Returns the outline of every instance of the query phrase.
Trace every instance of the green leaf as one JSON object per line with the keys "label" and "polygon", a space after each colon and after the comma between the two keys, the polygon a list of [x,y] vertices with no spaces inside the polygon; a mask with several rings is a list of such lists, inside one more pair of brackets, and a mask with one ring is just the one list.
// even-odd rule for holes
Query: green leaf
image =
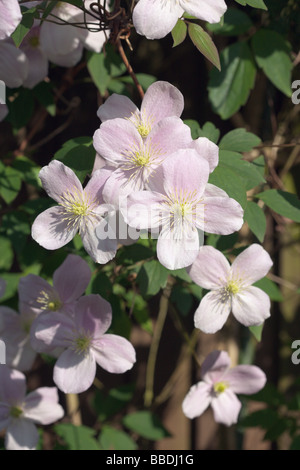
{"label": "green leaf", "polygon": [[67,166],[73,170],[82,183],[88,174],[91,174],[94,165],[95,155],[96,153],[92,144],[92,139],[89,137],[77,137],[79,138],[72,139],[64,143],[63,147],[54,155],[54,159],[58,160],[62,162]]}
{"label": "green leaf", "polygon": [[185,40],[187,32],[187,26],[185,22],[179,19],[176,24],[171,33],[172,33],[173,43],[173,47],[175,47],[182,43]]}
{"label": "green leaf", "polygon": [[271,189],[255,195],[255,197],[260,199],[270,208],[275,212],[298,223],[300,222],[300,201],[297,196],[291,193],[275,189]]}
{"label": "green leaf", "polygon": [[264,278],[258,281],[253,284],[254,286],[258,287],[268,294],[271,300],[278,302],[280,302],[284,300],[280,290],[279,289],[275,283],[266,277],[264,277]]}
{"label": "green leaf", "polygon": [[209,183],[213,184],[222,189],[231,197],[236,200],[240,203],[242,207],[245,207],[247,203],[247,199],[246,188],[245,183],[243,179],[236,170],[230,168],[225,165],[219,164],[218,166],[209,177]]}
{"label": "green leaf", "polygon": [[110,75],[105,65],[105,57],[104,53],[88,52],[87,67],[93,81],[102,96],[104,96],[106,92],[109,83],[111,79]]}
{"label": "green leaf", "polygon": [[260,29],[252,38],[252,46],[256,61],[260,68],[262,68],[264,72],[271,82],[280,90],[290,98],[292,94],[291,83],[291,74],[293,66],[290,54],[290,48],[287,44],[284,37],[278,33],[274,31],[264,29]]}
{"label": "green leaf", "polygon": [[166,437],[170,437],[169,433],[163,426],[159,418],[154,414],[149,411],[139,411],[128,415],[123,418],[123,423],[127,428],[141,436],[147,439],[156,441]]}
{"label": "green leaf", "polygon": [[33,94],[31,90],[20,88],[22,89],[18,89],[18,93],[12,101],[7,100],[7,105],[9,109],[9,113],[6,119],[10,122],[15,129],[18,130],[26,125],[29,121],[34,111],[34,98]]}
{"label": "green leaf", "polygon": [[184,124],[185,124],[190,127],[191,131],[191,134],[193,139],[196,139],[201,136],[200,135],[201,131],[200,126],[198,122],[194,120],[184,120]]}
{"label": "green leaf", "polygon": [[9,239],[4,237],[0,236],[0,270],[10,270],[13,261],[14,255],[12,247],[12,245]]}
{"label": "green leaf", "polygon": [[8,237],[17,253],[21,253],[26,243],[31,230],[28,218],[23,212],[19,211],[13,211],[6,214],[2,217],[1,233],[3,233]]}
{"label": "green leaf", "polygon": [[245,210],[244,217],[246,222],[247,222],[250,229],[258,239],[262,244],[265,236],[266,228],[266,218],[263,210],[255,203],[251,201],[248,201]]}
{"label": "green leaf", "polygon": [[209,122],[206,122],[200,130],[199,135],[199,137],[205,137],[217,144],[218,141],[220,136],[220,132],[213,123]]}
{"label": "green leaf", "polygon": [[90,283],[86,291],[87,294],[98,294],[100,295],[107,300],[111,294],[112,290],[112,285],[109,279],[106,275],[106,274],[102,272],[99,272],[95,275],[93,275]]}
{"label": "green leaf", "polygon": [[253,326],[249,327],[250,332],[251,332],[257,341],[260,342],[262,337],[262,333],[264,325],[264,323],[262,324],[257,326]]}
{"label": "green leaf", "polygon": [[241,154],[225,150],[220,150],[219,155],[219,166],[229,169],[236,173],[237,176],[243,178],[246,190],[247,191],[257,186],[265,183],[265,180],[253,164],[241,158]]}
{"label": "green leaf", "polygon": [[95,431],[92,429],[85,426],[75,426],[69,423],[61,423],[54,426],[55,431],[64,441],[68,447],[68,450],[100,450],[100,446],[94,437]]}
{"label": "green leaf", "polygon": [[171,300],[176,306],[179,312],[184,316],[188,315],[190,312],[193,305],[193,301],[190,292],[187,288],[177,285],[175,285],[172,290],[171,296]]}
{"label": "green leaf", "polygon": [[265,157],[262,155],[252,161],[252,165],[254,165],[257,170],[261,175],[263,178],[266,174],[266,170]]}
{"label": "green leaf", "polygon": [[253,25],[252,21],[247,14],[240,10],[235,8],[229,8],[225,13],[223,19],[220,23],[214,24],[207,23],[206,26],[207,29],[215,34],[223,35],[228,36],[235,36],[243,34],[247,32]]}
{"label": "green leaf", "polygon": [[36,13],[36,8],[30,8],[32,9],[27,9],[22,12],[22,19],[20,23],[17,27],[16,29],[11,36],[17,48],[20,46],[23,40],[30,30],[33,25]]}
{"label": "green leaf", "polygon": [[169,271],[156,260],[151,260],[153,261],[146,262],[142,267],[139,272],[136,280],[139,286],[142,295],[148,295],[152,296],[157,294],[162,287],[163,289],[166,285]]}
{"label": "green leaf", "polygon": [[290,446],[290,450],[300,450],[300,435],[297,435],[293,440]]}
{"label": "green leaf", "polygon": [[193,23],[189,23],[188,28],[188,32],[191,39],[193,43],[200,52],[219,70],[221,70],[220,60],[218,51],[216,47],[209,34],[205,31],[197,24]]}
{"label": "green leaf", "polygon": [[100,390],[97,390],[93,401],[93,407],[95,410],[100,421],[106,421],[119,412],[130,402],[133,396],[134,392],[134,384],[126,384],[119,387],[110,389],[107,394]]}
{"label": "green leaf", "polygon": [[116,429],[109,426],[104,426],[100,435],[99,440],[100,445],[103,450],[136,450],[138,447],[136,443],[129,435],[122,431]]}
{"label": "green leaf", "polygon": [[261,143],[261,139],[252,133],[248,132],[243,128],[239,128],[231,131],[224,136],[221,140],[219,144],[220,149],[225,150],[229,150],[239,152],[250,152],[253,148]]}
{"label": "green leaf", "polygon": [[201,300],[203,296],[203,288],[199,286],[196,284],[190,284],[188,287],[194,297],[196,297],[197,300]]}
{"label": "green leaf", "polygon": [[13,161],[12,166],[19,174],[22,179],[27,183],[37,188],[41,188],[41,183],[38,176],[40,169],[40,167],[26,157],[24,156],[17,156],[15,160]]}
{"label": "green leaf", "polygon": [[21,182],[21,177],[18,171],[11,167],[5,166],[0,162],[0,195],[8,205],[16,198],[21,188],[22,180]]}
{"label": "green leaf", "polygon": [[241,420],[240,425],[243,427],[254,427],[259,426],[263,428],[264,429],[268,429],[272,427],[276,422],[278,420],[278,416],[277,412],[271,409],[267,408],[266,408],[254,412],[249,415],[248,416]]}
{"label": "green leaf", "polygon": [[0,299],[1,303],[6,301],[7,300],[12,298],[17,292],[18,287],[20,279],[23,275],[23,273],[1,273],[0,276],[6,283],[6,287],[5,292],[2,298]]}
{"label": "green leaf", "polygon": [[234,0],[238,3],[244,6],[247,5],[252,6],[252,7],[261,9],[266,10],[268,9],[263,0]]}
{"label": "green leaf", "polygon": [[246,103],[250,92],[254,85],[256,73],[256,69],[250,49],[247,42],[243,41],[238,41],[223,50],[220,55],[221,67],[221,73],[214,69],[211,71],[208,89],[209,89],[209,98],[214,111],[224,119],[228,119]]}
{"label": "green leaf", "polygon": [[187,269],[182,268],[182,269],[173,270],[172,272],[172,276],[177,278],[188,283],[192,283],[192,281],[186,270]]}

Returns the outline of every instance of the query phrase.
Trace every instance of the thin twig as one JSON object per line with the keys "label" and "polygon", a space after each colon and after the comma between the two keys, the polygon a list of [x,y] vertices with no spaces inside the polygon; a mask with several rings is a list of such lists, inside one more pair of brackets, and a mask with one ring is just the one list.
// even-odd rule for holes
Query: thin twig
{"label": "thin twig", "polygon": [[144,403],[145,407],[150,407],[153,401],[154,391],[154,380],[156,361],[159,346],[161,337],[167,314],[168,310],[169,302],[169,298],[171,294],[172,287],[174,280],[169,276],[166,286],[163,291],[160,299],[159,310],[157,321],[150,349],[149,354],[146,373],[146,384],[144,398]]}
{"label": "thin twig", "polygon": [[68,417],[69,417],[72,424],[76,426],[80,426],[82,424],[82,420],[81,416],[79,399],[77,394],[66,394],[66,404]]}
{"label": "thin twig", "polygon": [[124,50],[120,39],[119,38],[116,42],[117,47],[120,55],[126,67],[128,72],[132,79],[138,91],[141,98],[142,100],[144,97],[144,92],[132,68],[129,62]]}

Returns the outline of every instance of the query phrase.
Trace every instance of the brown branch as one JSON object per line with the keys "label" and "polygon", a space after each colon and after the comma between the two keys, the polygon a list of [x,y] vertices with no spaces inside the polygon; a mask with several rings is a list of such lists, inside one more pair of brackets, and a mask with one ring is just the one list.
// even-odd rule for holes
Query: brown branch
{"label": "brown branch", "polygon": [[144,92],[132,68],[129,62],[124,50],[120,39],[119,38],[116,42],[117,47],[120,55],[126,67],[128,72],[132,79],[138,91],[141,98],[142,100],[144,97]]}

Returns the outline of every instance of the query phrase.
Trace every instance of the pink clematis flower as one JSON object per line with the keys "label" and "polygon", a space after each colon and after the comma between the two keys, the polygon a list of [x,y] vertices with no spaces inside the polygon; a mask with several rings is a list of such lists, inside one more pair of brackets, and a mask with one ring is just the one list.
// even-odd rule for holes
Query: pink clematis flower
{"label": "pink clematis flower", "polygon": [[218,23],[225,12],[227,8],[224,0],[170,0],[166,2],[165,0],[139,0],[133,11],[133,22],[137,32],[149,39],[159,39],[165,36],[172,31],[178,20],[185,12],[199,19],[212,23]]}
{"label": "pink clematis flower", "polygon": [[1,59],[0,64],[0,80],[3,80],[6,85],[11,88],[16,88],[21,86],[28,75],[29,63],[27,58],[23,51],[17,48],[11,39],[0,41],[0,55]]}
{"label": "pink clematis flower", "polygon": [[105,159],[108,165],[116,168],[112,175],[107,181],[104,188],[104,195],[106,191],[110,192],[118,186],[123,190],[119,193],[124,196],[132,192],[144,189],[147,185],[151,176],[156,170],[162,162],[166,158],[177,150],[189,146],[192,140],[191,135],[190,128],[183,123],[179,117],[171,116],[160,120],[151,128],[151,132],[146,136],[142,136],[135,125],[129,120],[118,118],[105,121],[94,134],[94,146],[98,154]]}
{"label": "pink clematis flower", "polygon": [[146,137],[150,134],[153,127],[164,118],[173,116],[180,117],[184,107],[184,100],[182,94],[176,87],[165,81],[157,81],[149,86],[143,99],[140,111],[137,107],[128,97],[116,94],[112,94],[99,109],[97,113],[98,117],[104,122],[111,119],[120,118],[126,119],[135,127],[142,137]]}
{"label": "pink clematis flower", "polygon": [[33,347],[40,352],[47,351],[51,348],[62,348],[63,352],[58,359],[54,368],[54,381],[60,390],[66,393],[80,393],[86,391],[92,384],[95,377],[97,364],[109,372],[116,373],[123,373],[132,368],[136,360],[134,349],[130,342],[123,337],[111,334],[105,334],[112,322],[112,313],[110,304],[98,295],[89,295],[79,299],[75,307],[73,318],[54,313],[47,316],[40,316],[32,341]]}
{"label": "pink clematis flower", "polygon": [[209,173],[209,162],[203,158],[193,149],[178,150],[162,163],[149,183],[150,190],[137,192],[129,195],[126,203],[121,203],[121,210],[126,222],[137,229],[152,229],[160,230],[157,245],[157,255],[160,262],[169,269],[177,269],[189,266],[196,258],[199,251],[200,240],[198,231],[221,234],[229,234],[240,229],[243,222],[243,211],[240,205],[223,191],[213,185],[207,184]]}
{"label": "pink clematis flower", "polygon": [[64,415],[64,410],[58,402],[58,393],[56,387],[42,387],[30,393],[26,397],[26,380],[24,375],[20,371],[12,370],[5,366],[0,366],[0,430],[6,430],[5,444],[6,450],[34,450],[38,444],[39,436],[35,424],[49,425],[61,419]]}
{"label": "pink clematis flower", "polygon": [[38,216],[35,220],[32,227],[32,237],[42,246],[47,249],[52,250],[57,249],[65,245],[72,240],[78,231],[81,236],[84,248],[95,262],[104,264],[112,259],[115,255],[117,248],[117,243],[116,239],[99,239],[96,234],[96,228],[100,223],[107,212],[107,206],[104,202],[102,194],[103,186],[107,178],[107,173],[100,170],[95,172],[84,190],[79,180],[73,171],[62,163],[58,161],[54,160],[47,166],[43,167],[39,174],[44,188],[50,197],[57,201],[59,205],[48,209]]}
{"label": "pink clematis flower", "polygon": [[22,20],[22,15],[18,1],[19,0],[0,0],[0,40],[6,39],[14,32],[16,28]]}
{"label": "pink clematis flower", "polygon": [[42,49],[40,43],[40,26],[37,25],[37,21],[35,21],[34,25],[24,39],[19,49],[25,54],[29,64],[28,68],[28,72],[26,77],[23,82],[23,86],[30,89],[34,88],[37,84],[43,81],[48,74],[48,59],[45,53]]}
{"label": "pink clematis flower", "polygon": [[36,317],[38,315],[29,309],[21,309],[19,314],[9,307],[0,307],[0,338],[6,346],[6,364],[10,367],[22,371],[26,371],[30,370],[36,357],[36,352],[32,349],[30,341],[30,330],[32,323]]}
{"label": "pink clematis flower", "polygon": [[185,416],[191,419],[202,415],[207,408],[211,405],[216,422],[230,426],[238,421],[238,417],[241,407],[241,403],[235,394],[244,394],[249,395],[259,392],[265,385],[266,381],[266,377],[263,371],[258,367],[251,365],[239,365],[230,369],[230,359],[227,352],[223,351],[214,351],[206,357],[201,368],[201,375],[202,381],[192,386],[184,400],[182,406]]}
{"label": "pink clematis flower", "polygon": [[189,274],[194,282],[202,287],[211,291],[203,297],[195,314],[195,326],[206,333],[215,333],[223,327],[231,311],[236,319],[245,326],[261,325],[270,315],[270,300],[267,294],[252,284],[265,276],[273,264],[269,255],[259,244],[253,244],[238,255],[231,266],[223,254],[211,246],[205,246],[201,247],[197,258],[188,270]]}
{"label": "pink clematis flower", "polygon": [[31,310],[37,314],[53,312],[59,312],[72,314],[73,308],[78,298],[83,295],[91,279],[91,271],[89,266],[82,258],[77,255],[69,254],[64,261],[56,270],[53,275],[53,287],[44,279],[36,275],[30,274],[21,278],[18,286],[19,296],[20,310]]}

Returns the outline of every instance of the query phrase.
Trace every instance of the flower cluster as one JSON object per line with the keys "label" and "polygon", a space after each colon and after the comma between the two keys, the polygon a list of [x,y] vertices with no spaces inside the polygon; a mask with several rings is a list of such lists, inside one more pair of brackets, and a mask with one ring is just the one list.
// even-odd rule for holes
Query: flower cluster
{"label": "flower cluster", "polygon": [[0,307],[0,338],[7,344],[7,363],[10,367],[23,371],[31,370],[37,352],[45,353],[58,358],[54,371],[54,381],[58,388],[66,393],[79,393],[85,391],[91,386],[96,374],[96,363],[106,370],[113,373],[123,373],[130,369],[135,362],[135,351],[129,341],[122,337],[106,333],[110,326],[112,318],[112,312],[110,304],[98,295],[83,295],[90,281],[91,273],[89,266],[83,259],[76,255],[68,255],[62,265],[54,272],[53,281],[53,286],[39,276],[30,274],[22,278],[19,284],[19,306],[20,314],[7,307]]}
{"label": "flower cluster", "polygon": [[[36,20],[18,49],[10,37],[20,22],[22,17],[18,0],[2,0],[0,4],[0,53],[1,57],[0,70],[0,78],[8,87],[15,88],[21,86],[31,89],[44,80],[48,73],[48,61],[63,67],[72,67],[80,61],[84,47],[95,52],[100,52],[106,40],[105,31],[98,32],[72,26],[72,24],[88,23],[90,28],[97,27],[96,19],[75,6],[65,2],[58,2],[51,12],[54,22]],[[28,2],[23,5],[27,8],[38,5],[39,2]],[[85,8],[89,9],[93,0],[85,0]]]}

